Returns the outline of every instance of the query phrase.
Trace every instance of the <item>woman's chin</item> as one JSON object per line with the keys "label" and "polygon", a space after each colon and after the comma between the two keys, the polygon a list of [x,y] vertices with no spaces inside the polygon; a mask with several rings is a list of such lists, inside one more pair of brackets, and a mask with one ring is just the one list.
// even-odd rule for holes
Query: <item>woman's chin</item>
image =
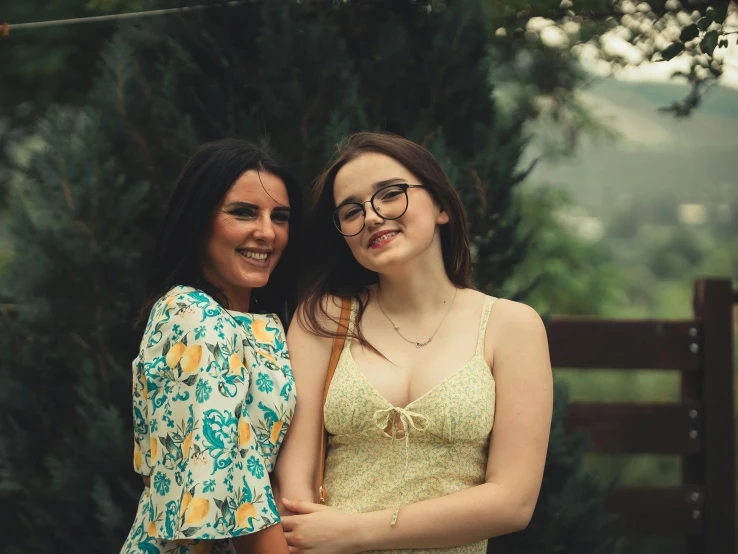
{"label": "woman's chin", "polygon": [[266,278],[251,278],[243,281],[243,288],[254,289],[262,288],[268,284],[269,280],[267,276]]}
{"label": "woman's chin", "polygon": [[381,274],[394,270],[411,260],[407,256],[403,256],[401,253],[395,252],[387,252],[379,255],[364,257],[360,262],[361,265],[370,270]]}
{"label": "woman's chin", "polygon": [[229,284],[234,288],[244,290],[260,288],[265,286],[269,280],[269,273],[265,272],[263,274],[257,273],[242,274],[235,277]]}

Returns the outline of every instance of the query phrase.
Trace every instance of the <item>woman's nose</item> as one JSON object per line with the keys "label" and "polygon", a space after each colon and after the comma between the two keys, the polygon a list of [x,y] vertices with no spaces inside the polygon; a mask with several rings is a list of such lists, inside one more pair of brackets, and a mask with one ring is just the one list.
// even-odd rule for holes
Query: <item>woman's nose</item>
{"label": "woman's nose", "polygon": [[272,220],[269,218],[260,218],[258,226],[256,232],[254,233],[255,237],[261,240],[266,241],[270,241],[274,239],[275,235],[274,226]]}
{"label": "woman's nose", "polygon": [[365,224],[370,227],[377,224],[381,224],[384,220],[377,212],[371,204],[370,202],[365,205]]}

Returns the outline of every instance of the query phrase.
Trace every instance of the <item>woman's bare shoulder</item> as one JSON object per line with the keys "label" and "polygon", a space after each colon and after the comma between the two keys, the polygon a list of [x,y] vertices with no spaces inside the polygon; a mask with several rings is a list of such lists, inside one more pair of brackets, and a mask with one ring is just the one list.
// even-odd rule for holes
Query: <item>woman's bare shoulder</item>
{"label": "woman's bare shoulder", "polygon": [[[506,327],[512,326],[513,329],[523,330],[532,326],[537,327],[542,325],[542,319],[535,309],[528,305],[521,302],[501,298],[497,298],[493,305],[490,317],[490,322],[496,321]],[[491,316],[494,312],[494,318]]]}
{"label": "woman's bare shoulder", "polygon": [[316,302],[307,300],[300,303],[291,326],[299,326],[302,332],[316,335],[316,326],[329,330],[337,326],[340,316],[343,302],[343,298],[335,295],[325,295]]}
{"label": "woman's bare shoulder", "polygon": [[329,360],[333,345],[333,338],[323,333],[334,332],[337,328],[340,315],[342,299],[336,296],[326,296],[320,299],[321,305],[305,301],[300,305],[288,331],[287,340],[288,346],[293,363],[296,379],[307,374],[318,383],[323,382],[326,374]]}

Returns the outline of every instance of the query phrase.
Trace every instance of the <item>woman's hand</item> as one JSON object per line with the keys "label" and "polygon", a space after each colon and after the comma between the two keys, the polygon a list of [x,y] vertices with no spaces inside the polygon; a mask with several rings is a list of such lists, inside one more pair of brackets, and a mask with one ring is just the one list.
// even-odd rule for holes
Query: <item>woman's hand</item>
{"label": "woman's hand", "polygon": [[290,554],[305,554],[309,553],[330,554],[353,554],[362,550],[358,540],[359,536],[357,532],[357,515],[345,513],[337,509],[314,503],[282,499],[284,507],[296,515],[281,517],[282,524],[289,548]]}

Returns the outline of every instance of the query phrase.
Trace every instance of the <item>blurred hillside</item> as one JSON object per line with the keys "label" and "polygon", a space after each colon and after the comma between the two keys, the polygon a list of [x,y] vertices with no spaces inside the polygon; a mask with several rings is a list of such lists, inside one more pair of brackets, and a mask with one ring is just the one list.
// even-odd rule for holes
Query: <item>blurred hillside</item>
{"label": "blurred hillside", "polygon": [[[576,149],[568,156],[542,159],[528,182],[529,195],[557,194],[566,200],[559,201],[554,220],[582,243],[577,283],[600,271],[608,276],[609,291],[603,291],[599,302],[589,299],[590,310],[557,305],[537,306],[561,313],[589,313],[614,316],[649,317],[681,317],[690,315],[692,280],[699,275],[738,276],[738,90],[715,86],[704,99],[704,104],[688,118],[676,118],[658,109],[686,91],[686,87],[664,83],[627,82],[608,79],[598,81],[581,94],[582,101],[609,132],[594,136],[583,134]],[[534,156],[546,149],[546,130],[536,134]],[[561,258],[560,247],[540,255]]]}
{"label": "blurred hillside", "polygon": [[[725,199],[730,194],[738,196],[738,90],[717,86],[708,93],[699,109],[688,118],[676,118],[659,110],[681,94],[686,94],[689,87],[677,84],[633,82],[602,79],[582,93],[582,99],[595,116],[617,133],[618,137],[613,141],[584,136],[579,147],[570,158],[545,161],[538,166],[533,181],[552,185],[570,193],[574,203],[583,207],[593,216],[606,218],[615,206],[631,203],[642,203],[667,197],[681,203],[710,203]],[[661,220],[660,214],[653,213],[654,220]]]}

